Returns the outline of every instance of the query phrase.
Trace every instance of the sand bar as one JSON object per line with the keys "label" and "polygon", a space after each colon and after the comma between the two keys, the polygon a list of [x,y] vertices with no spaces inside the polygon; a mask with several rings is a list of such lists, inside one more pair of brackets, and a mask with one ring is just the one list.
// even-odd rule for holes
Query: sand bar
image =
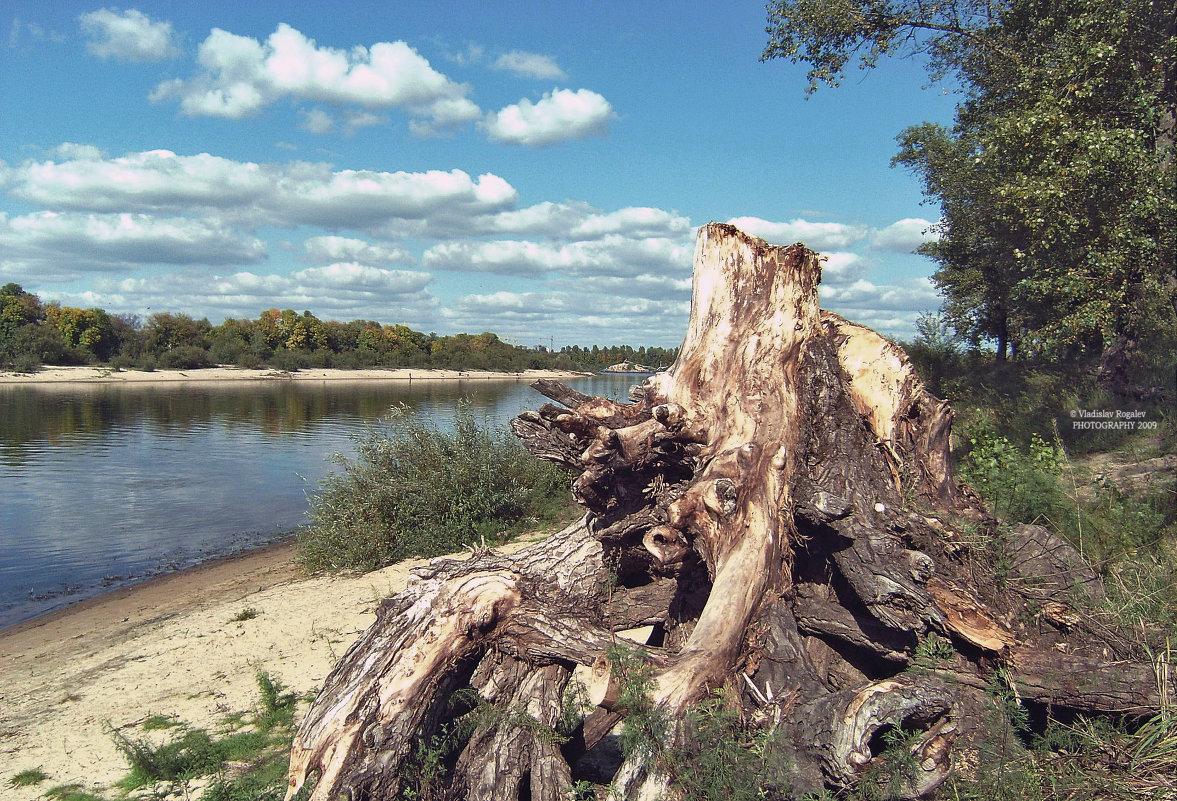
{"label": "sand bar", "polygon": [[[0,798],[31,801],[56,785],[78,783],[96,792],[125,776],[126,764],[113,745],[108,725],[140,737],[136,725],[152,714],[174,715],[194,726],[213,728],[229,713],[252,709],[257,703],[256,673],[265,670],[298,694],[318,689],[336,660],[374,619],[378,601],[404,588],[410,569],[426,560],[408,561],[365,575],[307,576],[294,564],[292,541],[155,578],[0,631]],[[39,786],[19,788],[8,783],[17,772],[38,768],[50,777]],[[498,550],[511,552],[537,537],[524,538]],[[246,608],[257,613],[251,620],[233,620]]]}
{"label": "sand bar", "polygon": [[355,369],[309,368],[291,372],[268,369],[252,369],[224,366],[198,369],[145,371],[137,370],[120,370],[98,366],[46,367],[35,373],[0,372],[0,385],[112,384],[128,385],[195,382],[248,381],[275,381],[284,380],[304,382],[343,381],[362,382],[380,380],[410,381],[455,380],[500,380],[533,381],[543,378],[562,380],[584,377],[592,374],[572,371],[530,370],[518,372],[410,368],[377,368]]}

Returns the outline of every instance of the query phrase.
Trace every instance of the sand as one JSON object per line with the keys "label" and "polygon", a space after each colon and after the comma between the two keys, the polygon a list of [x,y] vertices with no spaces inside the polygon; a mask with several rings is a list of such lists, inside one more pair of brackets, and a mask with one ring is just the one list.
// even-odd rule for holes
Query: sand
{"label": "sand", "polygon": [[311,368],[290,372],[268,369],[250,369],[224,366],[198,369],[142,371],[90,366],[70,366],[66,367],[48,367],[34,373],[18,373],[0,370],[0,385],[150,384],[186,382],[207,382],[265,380],[318,381],[429,380],[514,380],[534,381],[541,378],[564,379],[582,377],[590,374],[564,371],[534,370],[511,372],[409,368],[332,369]]}
{"label": "sand", "polygon": [[[137,725],[152,714],[173,715],[194,726],[213,728],[228,714],[254,708],[258,701],[256,672],[265,671],[299,694],[317,690],[339,656],[372,622],[378,601],[404,588],[410,569],[426,560],[404,562],[376,572],[355,576],[305,576],[293,562],[294,544],[286,543],[157,578],[86,601],[44,617],[0,631],[0,797],[20,801],[36,799],[53,786],[76,783],[97,792],[125,776],[127,765],[112,743],[110,726],[140,737]],[[9,779],[21,771],[38,768],[50,777],[38,786],[15,789]],[[233,619],[248,608],[257,616],[240,622]],[[534,538],[524,538],[500,550],[514,550]]]}

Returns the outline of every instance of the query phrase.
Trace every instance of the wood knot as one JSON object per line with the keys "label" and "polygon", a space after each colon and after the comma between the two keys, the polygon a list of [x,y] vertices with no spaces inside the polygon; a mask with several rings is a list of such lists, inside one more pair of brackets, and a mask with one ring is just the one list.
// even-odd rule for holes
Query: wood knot
{"label": "wood knot", "polygon": [[681,561],[689,553],[690,547],[682,533],[670,526],[662,525],[650,529],[643,537],[643,547],[663,565],[674,564]]}

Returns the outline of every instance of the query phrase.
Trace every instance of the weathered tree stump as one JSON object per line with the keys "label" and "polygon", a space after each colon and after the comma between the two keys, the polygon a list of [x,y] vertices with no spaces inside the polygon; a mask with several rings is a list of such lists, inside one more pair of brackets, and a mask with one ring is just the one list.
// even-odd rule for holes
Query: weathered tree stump
{"label": "weathered tree stump", "polygon": [[[1128,642],[1084,616],[1080,601],[1098,594],[1098,581],[1061,541],[1032,526],[1017,529],[1000,576],[980,554],[996,526],[971,489],[954,481],[949,460],[952,410],[926,392],[901,349],[873,332],[818,308],[819,256],[800,245],[776,248],[726,225],[710,224],[699,231],[691,322],[675,365],[634,389],[631,404],[590,397],[555,382],[538,382],[537,389],[559,403],[520,415],[511,425],[531,453],[577,470],[572,492],[588,511],[582,522],[508,557],[484,550],[467,559],[442,559],[416,571],[407,590],[383,602],[376,622],[340,660],[302,724],[291,757],[289,799],[308,785],[310,799],[394,799],[430,739],[444,732],[458,748],[437,771],[438,797],[481,801],[565,798],[574,776],[569,762],[596,745],[628,711],[618,704],[609,653],[619,631],[652,624],[655,634],[641,649],[653,671],[648,701],[672,723],[716,688],[726,688],[752,726],[775,728],[781,757],[792,769],[780,797],[820,788],[853,786],[878,758],[880,732],[903,728],[915,767],[904,779],[905,795],[915,798],[938,787],[977,734],[977,715],[996,676],[1026,702],[1069,710],[1146,714],[1158,707],[1165,683]],[[675,778],[665,764],[635,755],[612,776],[612,799],[674,797]],[[553,735],[576,666],[591,668],[592,700],[600,705],[565,741]],[[688,733],[672,724],[663,735],[668,748]],[[952,645],[933,660],[925,655],[929,641]]]}

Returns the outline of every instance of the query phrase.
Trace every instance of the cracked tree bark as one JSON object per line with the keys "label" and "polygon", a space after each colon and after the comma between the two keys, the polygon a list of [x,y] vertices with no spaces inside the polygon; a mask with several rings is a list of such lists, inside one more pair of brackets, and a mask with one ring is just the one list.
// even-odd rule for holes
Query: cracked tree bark
{"label": "cracked tree bark", "polygon": [[[896,727],[908,731],[915,768],[905,780],[910,798],[931,792],[951,772],[954,752],[968,748],[987,687],[999,677],[1029,702],[1077,710],[1145,714],[1173,684],[1123,639],[1087,620],[1077,601],[1098,591],[1098,581],[1043,529],[1018,529],[1012,566],[998,576],[979,553],[995,524],[972,491],[954,480],[949,460],[952,410],[925,391],[902,350],[877,334],[818,308],[819,256],[800,245],[776,248],[726,225],[710,224],[699,231],[691,321],[675,365],[634,389],[631,404],[590,397],[551,381],[536,387],[558,403],[519,415],[512,427],[531,453],[577,470],[572,492],[588,512],[581,522],[509,557],[482,550],[466,560],[443,559],[417,571],[407,590],[381,604],[377,621],[340,660],[301,726],[292,751],[288,799],[305,788],[311,799],[394,799],[415,765],[414,747],[470,724],[438,778],[437,798],[559,799],[577,776],[576,760],[599,743],[626,711],[611,704],[608,650],[622,630],[653,624],[655,635],[641,648],[653,670],[651,701],[673,721],[717,687],[737,698],[750,725],[774,728],[793,773],[782,794],[853,785],[878,759],[880,732]],[[674,797],[675,778],[665,766],[630,759],[611,778],[612,799]],[[599,707],[563,742],[553,734],[576,666],[595,669]],[[461,687],[472,687],[489,716],[450,700]],[[935,637],[952,645],[953,653],[931,661],[918,649]],[[666,746],[689,733],[672,726]]]}

